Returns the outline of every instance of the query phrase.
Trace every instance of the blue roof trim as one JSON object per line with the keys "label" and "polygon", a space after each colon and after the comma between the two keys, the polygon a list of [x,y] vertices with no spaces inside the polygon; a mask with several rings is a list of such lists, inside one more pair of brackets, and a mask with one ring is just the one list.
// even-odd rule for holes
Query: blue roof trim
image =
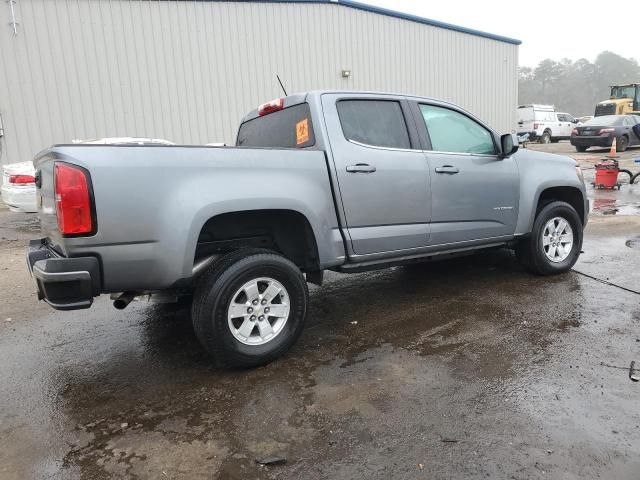
{"label": "blue roof trim", "polygon": [[459,26],[439,21],[413,15],[383,8],[359,2],[348,0],[340,0],[330,1],[325,2],[341,5],[352,8],[406,20],[424,24],[445,29],[482,37],[512,44],[519,45],[522,43],[520,40],[493,34],[482,31]]}
{"label": "blue roof trim", "polygon": [[[247,0],[259,3],[308,3],[337,5],[401,19],[449,30],[490,39],[516,45],[521,45],[521,40],[455,25],[414,15],[371,5],[351,0]],[[237,0],[222,0],[225,1],[239,1]]]}

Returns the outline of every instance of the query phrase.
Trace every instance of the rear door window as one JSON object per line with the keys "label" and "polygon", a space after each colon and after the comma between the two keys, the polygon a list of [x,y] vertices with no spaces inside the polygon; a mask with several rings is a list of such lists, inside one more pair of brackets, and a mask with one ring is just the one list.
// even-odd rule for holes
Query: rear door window
{"label": "rear door window", "polygon": [[398,101],[382,100],[342,100],[337,103],[337,109],[342,129],[346,139],[369,146],[403,149],[411,149],[410,139],[401,105]]}
{"label": "rear door window", "polygon": [[259,117],[250,120],[242,124],[239,128],[236,145],[247,147],[288,148],[303,148],[315,145],[315,137],[308,103],[302,103]]}

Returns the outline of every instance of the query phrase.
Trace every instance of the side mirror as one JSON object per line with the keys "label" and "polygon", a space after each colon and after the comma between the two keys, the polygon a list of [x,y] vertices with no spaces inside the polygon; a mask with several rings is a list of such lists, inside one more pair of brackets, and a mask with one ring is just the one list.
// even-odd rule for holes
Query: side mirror
{"label": "side mirror", "polygon": [[519,148],[519,146],[516,139],[514,139],[514,134],[506,134],[501,136],[500,141],[501,139],[501,153],[500,158],[506,158],[514,154]]}

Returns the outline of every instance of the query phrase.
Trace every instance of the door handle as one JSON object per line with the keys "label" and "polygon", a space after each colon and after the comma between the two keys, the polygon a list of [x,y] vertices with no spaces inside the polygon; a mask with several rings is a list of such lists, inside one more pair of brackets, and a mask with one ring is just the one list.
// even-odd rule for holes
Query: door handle
{"label": "door handle", "polygon": [[371,165],[365,164],[358,164],[354,165],[351,165],[346,167],[346,171],[352,173],[372,173],[376,171],[376,167]]}
{"label": "door handle", "polygon": [[449,165],[445,165],[443,166],[434,168],[436,173],[451,174],[455,174],[459,173],[459,169],[456,167]]}

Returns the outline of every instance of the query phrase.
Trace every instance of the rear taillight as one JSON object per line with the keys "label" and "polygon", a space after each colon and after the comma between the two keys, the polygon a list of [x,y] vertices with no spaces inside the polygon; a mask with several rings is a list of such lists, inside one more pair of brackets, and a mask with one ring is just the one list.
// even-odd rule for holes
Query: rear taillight
{"label": "rear taillight", "polygon": [[30,175],[10,175],[8,180],[10,184],[31,184],[35,183],[35,177]]}
{"label": "rear taillight", "polygon": [[600,129],[598,133],[600,135],[604,133],[610,133],[615,132],[615,128],[602,128],[604,129]]}
{"label": "rear taillight", "polygon": [[574,135],[579,135],[579,132],[577,128],[574,128],[571,133],[572,137]]}
{"label": "rear taillight", "polygon": [[279,98],[263,104],[258,107],[258,115],[262,116],[284,109],[284,98]]}
{"label": "rear taillight", "polygon": [[539,124],[538,123],[534,123],[533,126],[534,130],[537,130],[539,128]]}
{"label": "rear taillight", "polygon": [[79,235],[92,233],[94,229],[88,179],[84,169],[63,163],[55,163],[55,195],[57,218],[60,231],[63,235]]}

